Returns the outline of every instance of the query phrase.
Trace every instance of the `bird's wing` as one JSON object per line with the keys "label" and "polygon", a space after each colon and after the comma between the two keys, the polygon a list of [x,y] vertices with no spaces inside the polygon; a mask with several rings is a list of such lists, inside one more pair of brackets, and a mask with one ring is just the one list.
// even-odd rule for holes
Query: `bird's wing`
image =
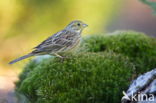
{"label": "bird's wing", "polygon": [[49,37],[45,40],[35,47],[33,48],[36,49],[43,48],[45,46],[52,43],[53,39],[60,33],[62,32],[59,32]]}
{"label": "bird's wing", "polygon": [[69,32],[71,31],[62,30],[64,31],[61,31],[48,38],[40,44],[37,46],[36,46],[34,51],[32,52],[37,53],[38,53],[47,52],[45,53],[50,52],[57,52],[62,50],[72,44],[74,36],[77,35],[73,32]]}

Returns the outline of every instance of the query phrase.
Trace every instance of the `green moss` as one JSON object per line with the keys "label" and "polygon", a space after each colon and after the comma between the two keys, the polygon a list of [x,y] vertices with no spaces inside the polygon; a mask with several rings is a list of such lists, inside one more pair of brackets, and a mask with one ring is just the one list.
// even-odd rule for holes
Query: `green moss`
{"label": "green moss", "polygon": [[82,47],[85,47],[85,51],[90,52],[112,51],[116,53],[122,54],[129,57],[134,64],[135,64],[137,69],[137,73],[142,73],[147,71],[156,67],[156,39],[145,35],[145,34],[140,33],[136,32],[114,32],[116,33],[105,35],[95,35],[85,38],[82,44]]}
{"label": "green moss", "polygon": [[120,103],[122,95],[122,91],[127,89],[130,82],[134,76],[147,71],[156,67],[156,40],[141,33],[133,32],[116,32],[116,33],[105,35],[96,35],[90,36],[84,39],[81,45],[82,51],[78,54],[63,54],[69,57],[63,60],[56,58],[50,58],[43,61],[39,63],[32,61],[26,66],[23,72],[20,76],[20,80],[17,84],[16,83],[17,87],[16,91],[23,94],[28,97],[29,100],[33,103]]}
{"label": "green moss", "polygon": [[31,61],[33,62],[28,63],[25,67],[23,72],[22,73],[19,77],[20,81],[16,82],[16,88],[20,88],[19,87],[24,79],[26,79],[29,74],[30,72],[31,74],[31,70],[32,72],[34,68],[38,65],[36,61]]}
{"label": "green moss", "polygon": [[[27,76],[20,84],[16,90],[24,94],[29,98],[32,103],[119,103],[122,96],[122,91],[127,89],[129,82],[130,78],[131,80],[133,68],[134,66],[130,63],[128,59],[121,55],[117,55],[111,52],[107,52],[109,53],[88,53],[73,55],[71,55],[71,53],[69,58],[67,58],[63,61],[57,58],[53,59],[47,59],[49,60],[43,62],[34,68],[34,66]],[[35,64],[34,63],[33,61],[31,65]],[[31,66],[28,67],[31,68]]]}

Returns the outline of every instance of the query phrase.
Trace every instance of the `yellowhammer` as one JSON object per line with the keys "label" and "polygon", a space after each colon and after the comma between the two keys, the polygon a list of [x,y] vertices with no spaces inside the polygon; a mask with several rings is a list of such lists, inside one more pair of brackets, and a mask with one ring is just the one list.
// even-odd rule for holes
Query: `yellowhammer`
{"label": "yellowhammer", "polygon": [[19,61],[27,58],[33,56],[44,55],[48,54],[50,55],[54,55],[61,58],[63,57],[59,55],[59,53],[64,52],[66,52],[70,50],[75,47],[75,46],[79,44],[81,37],[81,33],[84,28],[88,26],[88,25],[82,22],[83,21],[76,20],[74,21],[73,21],[65,27],[66,28],[60,31],[48,38],[40,44],[34,48],[36,50],[34,50],[30,53],[26,55],[16,59],[10,62],[9,64],[12,64]]}

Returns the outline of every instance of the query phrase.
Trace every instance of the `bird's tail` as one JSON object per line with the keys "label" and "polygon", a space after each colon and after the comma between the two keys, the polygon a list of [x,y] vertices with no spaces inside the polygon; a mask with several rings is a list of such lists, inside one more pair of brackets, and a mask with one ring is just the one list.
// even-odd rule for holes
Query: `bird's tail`
{"label": "bird's tail", "polygon": [[30,53],[28,54],[14,60],[10,62],[9,63],[9,64],[13,64],[21,60],[25,59],[34,55],[35,54]]}

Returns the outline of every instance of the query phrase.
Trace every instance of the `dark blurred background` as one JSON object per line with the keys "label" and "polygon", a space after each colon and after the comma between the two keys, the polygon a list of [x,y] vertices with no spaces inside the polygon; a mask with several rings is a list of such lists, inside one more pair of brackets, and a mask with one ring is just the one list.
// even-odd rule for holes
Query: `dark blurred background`
{"label": "dark blurred background", "polygon": [[[31,51],[33,47],[54,33],[62,29],[70,22],[77,19],[86,22],[90,27],[84,31],[83,35],[96,35],[109,32],[113,32],[119,30],[131,30],[136,31],[143,32],[151,36],[156,36],[156,15],[153,15],[152,10],[149,6],[143,3],[139,0],[0,0],[0,48],[1,46],[0,53],[0,100],[8,97],[3,94],[7,94],[11,90],[13,90],[14,86],[13,81],[17,81],[17,75],[21,72],[23,66],[29,59],[20,62],[14,65],[8,65],[9,61],[25,54]],[[154,2],[156,0],[150,0]]]}

